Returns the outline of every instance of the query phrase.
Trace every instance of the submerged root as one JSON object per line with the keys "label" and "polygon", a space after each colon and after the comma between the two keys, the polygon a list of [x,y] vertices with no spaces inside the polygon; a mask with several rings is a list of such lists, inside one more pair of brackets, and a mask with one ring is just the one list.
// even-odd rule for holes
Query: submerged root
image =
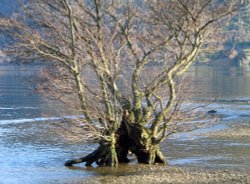
{"label": "submerged root", "polygon": [[95,162],[99,165],[112,165],[112,158],[110,150],[110,146],[107,144],[101,144],[96,150],[84,157],[76,159],[66,161],[64,165],[67,166],[73,166],[71,165],[76,164],[86,162],[85,166],[90,166]]}

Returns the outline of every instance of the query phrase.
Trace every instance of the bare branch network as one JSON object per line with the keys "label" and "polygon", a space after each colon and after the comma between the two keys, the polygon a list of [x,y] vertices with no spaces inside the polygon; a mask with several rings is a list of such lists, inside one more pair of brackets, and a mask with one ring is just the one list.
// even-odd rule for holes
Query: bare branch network
{"label": "bare branch network", "polygon": [[69,126],[64,130],[75,131],[83,139],[87,141],[99,141],[100,147],[94,152],[86,157],[65,163],[69,165],[85,161],[89,166],[94,162],[101,164],[114,166],[121,162],[127,162],[128,150],[135,154],[139,162],[152,164],[158,162],[165,162],[159,146],[175,125],[186,117],[180,107],[182,100],[179,78],[193,64],[200,53],[210,52],[220,48],[225,37],[221,30],[230,17],[248,2],[227,0],[223,1],[215,0],[156,0],[152,1],[78,0],[28,0],[21,3],[23,9],[9,18],[4,17],[0,19],[0,30],[9,34],[12,39],[12,45],[5,51],[18,61],[44,61],[49,66],[41,71],[42,80],[39,85],[39,91],[49,99],[56,99],[64,103],[67,111],[79,118],[69,120]]}

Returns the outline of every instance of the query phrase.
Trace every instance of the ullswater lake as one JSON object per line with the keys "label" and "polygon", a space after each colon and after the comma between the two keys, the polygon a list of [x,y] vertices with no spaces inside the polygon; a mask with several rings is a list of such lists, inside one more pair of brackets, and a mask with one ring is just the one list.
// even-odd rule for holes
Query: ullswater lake
{"label": "ullswater lake", "polygon": [[[33,65],[23,64],[23,65],[4,63],[0,63],[0,175],[0,184],[19,184],[72,183],[78,183],[85,180],[88,176],[92,176],[104,174],[115,174],[119,175],[119,170],[126,169],[127,166],[121,165],[118,169],[114,170],[86,168],[83,164],[79,164],[78,167],[68,168],[63,165],[66,160],[81,157],[95,149],[95,145],[80,143],[71,143],[56,134],[48,128],[51,123],[59,118],[56,112],[46,102],[42,96],[33,92],[34,86],[32,79],[36,78],[42,65],[37,64]],[[233,66],[229,66],[198,64],[191,67],[185,76],[190,83],[189,87],[192,94],[193,105],[201,105],[210,100],[210,105],[202,107],[201,111],[217,110],[216,116],[220,121],[214,125],[185,133],[177,133],[168,138],[161,146],[169,165],[177,166],[194,166],[224,168],[244,168],[250,170],[250,140],[246,139],[235,140],[223,139],[224,140],[208,138],[205,136],[199,136],[199,133],[210,132],[226,128],[228,123],[232,121],[244,120],[249,123],[250,115],[250,69]],[[203,121],[209,122],[213,117],[209,117]],[[135,164],[132,160],[131,164]]]}

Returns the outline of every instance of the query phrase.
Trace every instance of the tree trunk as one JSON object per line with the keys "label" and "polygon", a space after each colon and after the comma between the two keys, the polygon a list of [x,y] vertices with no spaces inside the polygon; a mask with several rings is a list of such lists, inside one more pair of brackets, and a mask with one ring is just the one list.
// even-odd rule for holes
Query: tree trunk
{"label": "tree trunk", "polygon": [[135,154],[139,163],[151,164],[160,163],[165,163],[165,160],[162,153],[161,152],[158,144],[154,144],[154,142],[149,134],[146,129],[139,124],[137,123],[131,123],[128,121],[130,120],[125,117],[122,122],[120,129],[122,130],[126,129],[126,135],[122,135],[125,137],[122,139],[118,139],[118,143],[120,143],[120,145],[126,144],[126,148],[130,151]]}
{"label": "tree trunk", "polygon": [[88,166],[92,165],[94,162],[99,165],[117,166],[119,162],[120,163],[128,163],[129,159],[127,158],[129,151],[135,154],[139,163],[151,164],[160,163],[165,163],[164,157],[160,150],[159,145],[153,143],[152,139],[141,125],[137,123],[131,123],[128,118],[124,116],[120,126],[116,132],[113,136],[111,136],[114,141],[111,143],[100,143],[99,147],[94,151],[88,155],[84,157],[78,159],[70,160],[65,163],[65,166],[71,166],[74,164],[85,162],[87,167]]}

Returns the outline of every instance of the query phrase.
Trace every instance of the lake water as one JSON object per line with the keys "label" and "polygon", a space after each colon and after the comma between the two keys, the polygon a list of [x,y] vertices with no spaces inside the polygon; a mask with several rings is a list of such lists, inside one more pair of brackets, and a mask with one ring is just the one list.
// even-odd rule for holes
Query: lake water
{"label": "lake water", "polygon": [[[78,183],[83,180],[88,176],[99,174],[95,169],[85,169],[84,167],[71,169],[63,166],[64,161],[68,159],[80,157],[94,149],[93,146],[79,143],[75,144],[66,141],[48,129],[49,124],[52,120],[57,118],[52,109],[48,107],[41,96],[33,93],[33,85],[30,79],[34,79],[38,72],[39,65],[32,66],[26,65],[0,64],[0,171],[0,183],[6,184],[33,183]],[[186,76],[190,82],[192,94],[195,103],[202,104],[204,100],[216,100],[208,106],[201,109],[205,111],[216,109],[221,116],[221,123],[209,128],[197,130],[198,131],[211,131],[218,129],[225,128],[227,121],[238,118],[249,118],[250,100],[250,71],[236,67],[222,66],[197,65],[192,67]],[[250,169],[250,158],[247,156],[250,151],[250,142],[233,143],[229,141],[218,141],[210,140],[195,136],[195,132],[183,134],[176,134],[166,141],[162,146],[170,165],[193,165],[195,166],[200,164],[213,167],[223,167],[225,166],[234,168],[241,167]],[[208,154],[207,151],[215,146],[226,146],[227,149],[216,154]],[[235,161],[233,158],[236,153],[232,151],[240,144],[244,145],[238,153],[240,157],[245,159]]]}

